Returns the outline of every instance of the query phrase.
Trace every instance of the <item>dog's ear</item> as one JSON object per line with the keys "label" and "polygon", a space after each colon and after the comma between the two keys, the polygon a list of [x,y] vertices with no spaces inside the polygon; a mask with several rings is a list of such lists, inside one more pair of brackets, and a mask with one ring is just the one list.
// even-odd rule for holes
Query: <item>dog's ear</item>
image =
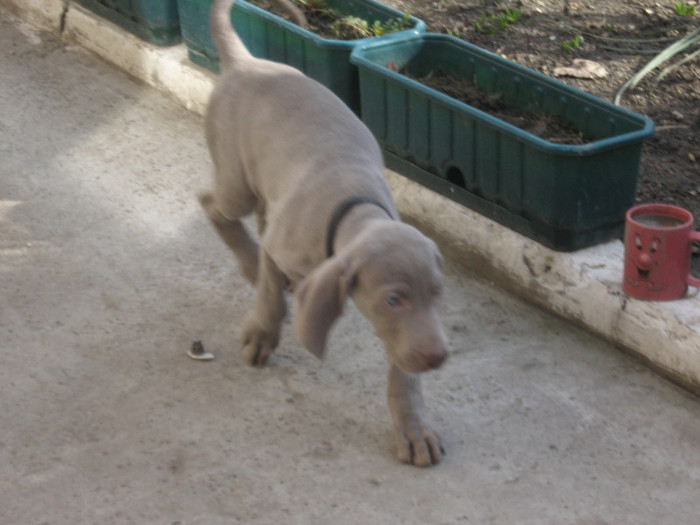
{"label": "dog's ear", "polygon": [[327,260],[305,278],[298,286],[296,293],[295,331],[299,342],[317,358],[322,359],[325,349],[327,336],[333,324],[342,313],[344,305],[352,280],[352,273],[348,258],[336,256]]}

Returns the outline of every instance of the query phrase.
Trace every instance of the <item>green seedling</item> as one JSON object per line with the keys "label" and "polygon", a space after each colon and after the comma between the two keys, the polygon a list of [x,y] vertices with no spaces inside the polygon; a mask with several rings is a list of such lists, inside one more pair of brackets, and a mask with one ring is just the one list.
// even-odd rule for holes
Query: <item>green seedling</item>
{"label": "green seedling", "polygon": [[364,19],[354,16],[347,16],[338,18],[332,25],[332,29],[336,37],[343,40],[351,40],[384,35],[409,29],[412,25],[410,12],[406,12],[403,17],[394,18],[383,22],[376,20],[371,23]]}
{"label": "green seedling", "polygon": [[566,52],[570,52],[580,47],[583,42],[583,37],[579,35],[568,41],[563,42],[562,47]]}
{"label": "green seedling", "polygon": [[399,17],[388,20],[383,23],[379,21],[375,21],[373,25],[375,35],[378,36],[391,33],[398,32],[410,29],[413,25],[411,18],[411,13],[410,10],[404,13],[403,17]]}
{"label": "green seedling", "polygon": [[520,9],[505,9],[499,13],[492,12],[483,14],[479,22],[475,23],[477,30],[495,34],[500,31],[504,31],[510,26],[518,22],[525,13]]}
{"label": "green seedling", "polygon": [[296,0],[306,16],[312,14],[334,21],[331,25],[332,36],[341,40],[352,40],[383,35],[410,29],[412,25],[410,10],[406,12],[403,16],[387,20],[383,22],[378,20],[371,22],[358,16],[346,16],[328,6],[325,0]]}
{"label": "green seedling", "polygon": [[696,12],[695,6],[688,3],[684,1],[679,1],[674,6],[675,12],[680,16],[695,16]]}
{"label": "green seedling", "polygon": [[361,18],[354,16],[346,16],[335,21],[332,25],[332,29],[337,38],[344,40],[347,40],[359,38],[365,38],[373,36],[373,26],[367,21]]}

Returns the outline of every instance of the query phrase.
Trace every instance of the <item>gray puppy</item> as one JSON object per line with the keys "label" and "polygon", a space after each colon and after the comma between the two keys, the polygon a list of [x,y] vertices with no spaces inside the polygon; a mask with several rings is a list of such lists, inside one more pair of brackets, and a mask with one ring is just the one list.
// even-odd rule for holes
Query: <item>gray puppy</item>
{"label": "gray puppy", "polygon": [[[383,342],[389,359],[388,394],[399,460],[421,466],[437,463],[444,452],[439,436],[426,422],[418,373],[440,366],[447,356],[447,342],[435,308],[441,289],[441,256],[436,245],[416,229],[401,222],[385,178],[381,152],[373,135],[343,102],[323,86],[289,66],[253,57],[230,25],[231,0],[216,1],[211,14],[212,33],[221,57],[222,74],[210,100],[206,120],[206,136],[215,167],[214,190],[199,198],[217,232],[236,255],[244,274],[257,288],[255,304],[243,328],[241,337],[248,363],[262,366],[278,343],[281,325],[287,311],[284,293],[289,284],[296,290],[297,308],[294,328],[301,343],[317,357],[322,358],[329,329],[342,312],[346,297],[351,297]],[[255,211],[261,239],[259,248],[240,220]]]}

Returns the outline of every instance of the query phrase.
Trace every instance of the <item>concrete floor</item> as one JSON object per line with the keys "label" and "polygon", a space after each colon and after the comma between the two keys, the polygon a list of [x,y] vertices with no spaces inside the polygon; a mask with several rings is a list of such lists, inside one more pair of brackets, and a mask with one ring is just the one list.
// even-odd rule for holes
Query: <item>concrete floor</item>
{"label": "concrete floor", "polygon": [[[448,265],[444,317],[454,351],[445,367],[424,377],[426,400],[448,450],[442,465],[422,471],[396,462],[385,395],[385,358],[367,323],[351,308],[334,331],[327,361],[319,364],[293,341],[288,325],[282,345],[269,367],[257,371],[244,365],[237,346],[237,329],[251,303],[252,291],[240,277],[231,256],[206,223],[193,195],[208,185],[211,168],[203,138],[201,118],[101,62],[0,12],[0,345],[3,357],[0,377],[0,524],[74,524],[361,523],[676,524],[696,522],[700,511],[700,402],[597,338],[533,308],[464,272],[455,261]],[[194,338],[201,338],[217,360],[196,363],[184,355]]]}

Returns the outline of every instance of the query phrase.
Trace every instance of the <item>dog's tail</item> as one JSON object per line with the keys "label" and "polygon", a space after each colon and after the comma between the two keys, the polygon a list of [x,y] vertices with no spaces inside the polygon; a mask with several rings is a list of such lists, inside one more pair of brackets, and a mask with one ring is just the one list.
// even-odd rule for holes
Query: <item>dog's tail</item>
{"label": "dog's tail", "polygon": [[[222,70],[225,70],[235,61],[236,57],[251,56],[247,48],[234,29],[231,23],[231,16],[230,12],[235,0],[216,0],[211,10],[211,17],[210,22],[212,35],[220,56]],[[307,21],[302,11],[290,0],[275,0],[279,7],[287,11],[296,23],[302,27],[307,27]]]}
{"label": "dog's tail", "polygon": [[219,52],[222,70],[226,70],[235,61],[237,57],[250,56],[249,52],[245,45],[233,28],[231,21],[231,16],[230,12],[235,0],[217,0],[212,7],[210,18],[211,31],[213,39]]}

